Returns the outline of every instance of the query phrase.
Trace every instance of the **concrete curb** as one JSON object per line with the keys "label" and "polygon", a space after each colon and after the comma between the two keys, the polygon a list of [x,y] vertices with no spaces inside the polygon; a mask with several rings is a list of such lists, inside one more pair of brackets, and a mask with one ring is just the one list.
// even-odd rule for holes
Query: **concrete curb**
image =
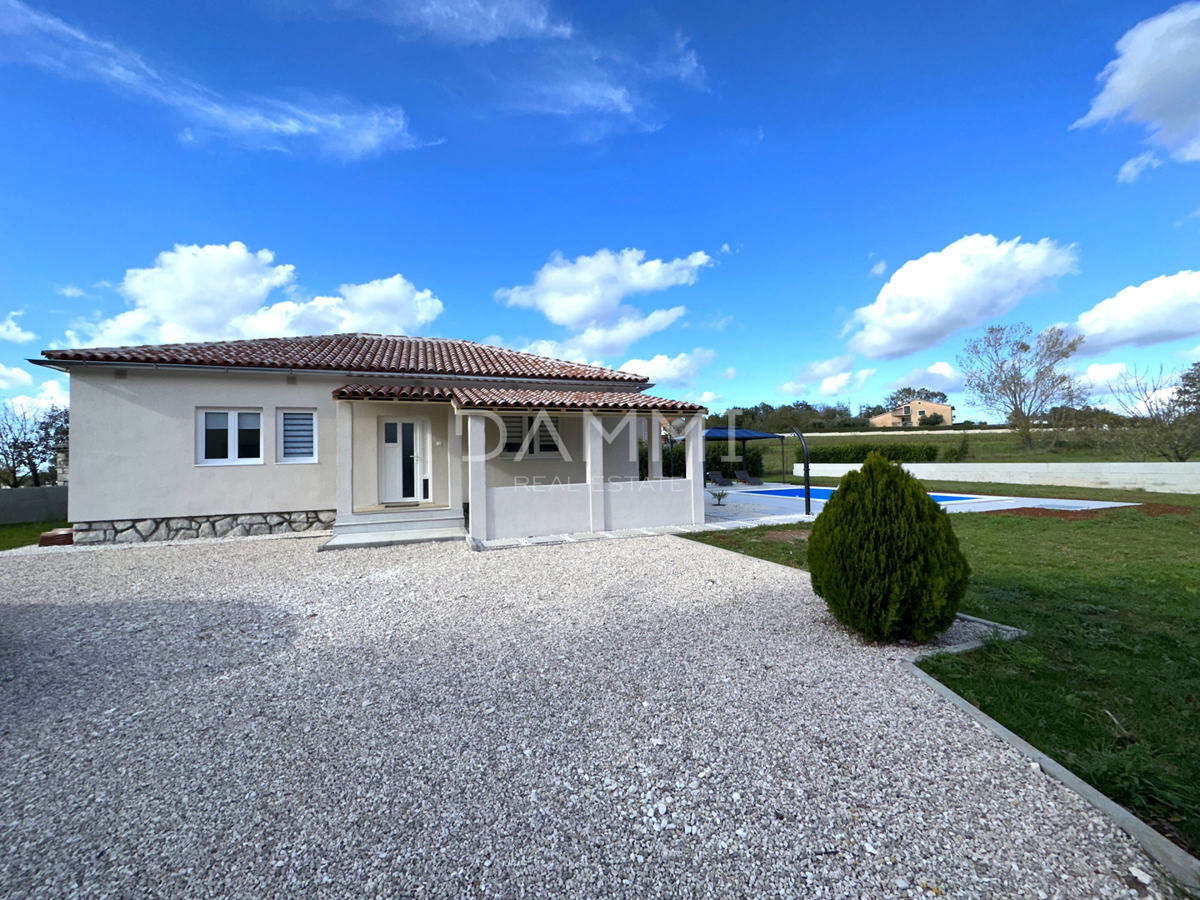
{"label": "concrete curb", "polygon": [[[1040,766],[1043,771],[1082,797],[1124,831],[1181,886],[1192,891],[1200,891],[1200,861],[1170,841],[1127,809],[1112,800],[1044,753],[986,714],[946,686],[919,668],[915,662],[937,653],[961,653],[982,647],[982,640],[922,653],[913,660],[900,660],[901,667],[953,705],[970,716],[1006,743]],[[961,618],[992,626],[1010,639],[1025,634],[1022,630],[959,613]]]}

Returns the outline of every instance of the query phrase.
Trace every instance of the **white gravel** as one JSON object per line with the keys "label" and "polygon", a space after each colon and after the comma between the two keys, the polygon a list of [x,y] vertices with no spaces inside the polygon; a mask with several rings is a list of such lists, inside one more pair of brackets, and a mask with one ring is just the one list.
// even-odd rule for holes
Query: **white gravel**
{"label": "white gravel", "polygon": [[1156,871],[1139,849],[1092,808],[898,668],[899,650],[866,646],[834,624],[800,572],[671,536],[477,553],[453,543],[316,554],[317,539],[198,541],[117,549],[0,554],[0,897],[421,898],[447,897],[1100,898],[1135,896],[1129,870]]}

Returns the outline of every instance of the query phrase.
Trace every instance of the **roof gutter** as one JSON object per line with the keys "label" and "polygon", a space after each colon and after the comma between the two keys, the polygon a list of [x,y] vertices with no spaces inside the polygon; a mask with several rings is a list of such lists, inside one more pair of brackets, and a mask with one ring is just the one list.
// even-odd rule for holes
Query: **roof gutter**
{"label": "roof gutter", "polygon": [[28,359],[28,363],[68,373],[71,367],[98,368],[141,369],[248,374],[321,375],[350,378],[368,378],[419,379],[423,381],[470,382],[487,381],[498,381],[554,385],[599,385],[623,387],[641,391],[654,387],[654,383],[622,380],[532,378],[527,376],[497,376],[418,373],[388,373],[354,370],[267,367],[172,364],[112,361]]}

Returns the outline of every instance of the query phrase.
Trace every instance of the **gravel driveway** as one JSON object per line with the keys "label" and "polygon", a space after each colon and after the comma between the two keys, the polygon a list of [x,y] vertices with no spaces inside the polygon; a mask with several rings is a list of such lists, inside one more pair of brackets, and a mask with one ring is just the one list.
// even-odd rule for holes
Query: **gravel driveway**
{"label": "gravel driveway", "polygon": [[454,543],[317,554],[314,539],[212,541],[94,550],[17,551],[0,557],[0,893],[5,897],[353,898],[524,897],[896,898],[901,896],[1126,898],[1130,866],[1154,871],[1139,849],[1090,807],[899,669],[895,650],[865,647],[833,623],[803,573],[670,536],[475,554]]}

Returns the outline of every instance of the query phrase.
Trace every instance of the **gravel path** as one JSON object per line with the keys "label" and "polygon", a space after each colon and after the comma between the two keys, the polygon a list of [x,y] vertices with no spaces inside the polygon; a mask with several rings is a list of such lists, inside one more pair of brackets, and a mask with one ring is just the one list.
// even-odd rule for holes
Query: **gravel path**
{"label": "gravel path", "polygon": [[205,541],[99,550],[56,550],[0,554],[0,896],[25,897],[333,898],[540,897],[888,898],[1128,897],[1130,867],[1154,871],[1138,848],[1083,802],[897,668],[898,651],[865,646],[833,624],[802,573],[671,536],[478,553],[452,543],[316,554],[316,539]]}

